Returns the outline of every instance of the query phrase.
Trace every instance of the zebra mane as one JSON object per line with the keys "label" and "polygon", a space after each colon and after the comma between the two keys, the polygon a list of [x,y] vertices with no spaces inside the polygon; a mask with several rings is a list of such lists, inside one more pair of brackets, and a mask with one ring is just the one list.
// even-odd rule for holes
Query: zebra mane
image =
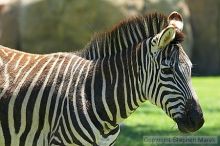
{"label": "zebra mane", "polygon": [[[105,32],[95,34],[94,36],[80,54],[84,57],[88,59],[96,59],[106,55],[103,54],[107,52],[109,53],[106,47],[110,47],[111,49],[111,54],[116,53],[114,52],[118,50],[112,50],[116,48],[118,49],[120,48],[119,44],[123,48],[127,46],[135,45],[144,40],[148,38],[153,36],[158,33],[163,29],[168,26],[167,16],[164,15],[159,13],[152,13],[141,16],[131,17],[120,22],[107,31]],[[175,38],[171,43],[180,43],[184,40],[184,36],[182,32],[177,32]],[[131,44],[129,36],[130,35],[133,41],[133,44]],[[95,53],[95,56],[93,53],[93,57],[91,57],[91,54],[89,56],[89,52],[91,53],[91,52]],[[126,39],[127,45],[124,40],[124,38]],[[111,46],[108,45],[111,44]]]}

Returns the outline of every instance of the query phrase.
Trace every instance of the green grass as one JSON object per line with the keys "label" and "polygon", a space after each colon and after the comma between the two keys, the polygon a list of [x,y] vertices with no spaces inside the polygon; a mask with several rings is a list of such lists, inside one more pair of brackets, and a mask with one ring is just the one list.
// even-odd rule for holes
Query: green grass
{"label": "green grass", "polygon": [[[177,127],[173,120],[168,117],[161,109],[155,106],[148,102],[147,102],[137,109],[138,110],[127,119],[125,120],[124,125],[122,125],[120,134],[115,145],[118,146],[140,146],[159,145],[163,144],[151,144],[143,142],[143,136],[181,136],[186,135],[201,136],[218,136],[218,146],[220,143],[220,77],[193,77],[193,85],[198,95],[200,104],[202,108],[205,120],[205,122],[202,128],[194,133],[187,134],[183,134],[179,132]],[[178,144],[178,146],[183,146],[179,144]],[[207,145],[206,143],[202,145]],[[171,146],[171,144],[168,145]]]}

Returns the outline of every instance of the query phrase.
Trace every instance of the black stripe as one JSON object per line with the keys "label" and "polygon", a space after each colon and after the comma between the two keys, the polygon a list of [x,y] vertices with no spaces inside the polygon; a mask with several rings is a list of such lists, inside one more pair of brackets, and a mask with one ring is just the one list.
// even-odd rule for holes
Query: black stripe
{"label": "black stripe", "polygon": [[[82,144],[75,136],[73,132],[72,130],[71,132],[70,124],[72,124],[72,121],[69,121],[68,118],[68,114],[69,114],[67,110],[67,106],[71,106],[67,104],[67,100],[70,100],[69,98],[66,98],[64,103],[63,112],[63,117],[62,121],[66,126],[68,130],[69,131],[64,131],[65,133],[68,132],[71,136],[73,142],[78,145],[82,145]],[[72,101],[68,101],[70,102]],[[73,122],[75,122],[74,120]]]}
{"label": "black stripe", "polygon": [[[1,98],[0,103],[0,122],[2,123],[0,123],[2,127],[3,135],[5,140],[5,144],[6,146],[10,146],[11,144],[11,136],[9,131],[8,118],[8,107],[10,99],[10,94],[7,94],[7,91],[5,95],[4,93],[4,96]],[[9,96],[5,96],[8,95],[9,95]]]}

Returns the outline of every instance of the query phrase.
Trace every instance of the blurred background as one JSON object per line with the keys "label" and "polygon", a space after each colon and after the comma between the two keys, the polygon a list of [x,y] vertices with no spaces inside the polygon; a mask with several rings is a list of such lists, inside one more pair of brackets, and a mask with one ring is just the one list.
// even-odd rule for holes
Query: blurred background
{"label": "blurred background", "polygon": [[[76,51],[82,49],[90,40],[94,33],[106,30],[121,20],[131,16],[144,14],[148,12],[160,12],[168,15],[173,11],[177,11],[183,15],[184,19],[184,24],[185,40],[183,44],[185,50],[191,59],[194,66],[193,71],[193,76],[216,76],[214,77],[193,77],[193,82],[200,100],[206,121],[202,129],[191,135],[214,136],[218,136],[218,140],[220,144],[220,78],[216,75],[220,75],[220,0],[77,0],[0,0],[0,44],[12,48],[33,53],[47,53],[63,51]],[[165,115],[163,111],[148,103],[146,103],[133,114],[124,124],[121,129],[121,133],[116,144],[119,146],[136,146],[149,145],[143,143],[143,136],[152,135],[180,135],[175,124],[169,117]]]}
{"label": "blurred background", "polygon": [[184,30],[186,34],[186,38],[184,44],[184,48],[192,60],[194,66],[193,75],[220,75],[220,19],[220,1],[216,0],[132,0],[82,0],[78,1],[74,0],[0,0],[0,44],[9,47],[29,52],[38,53],[47,53],[61,51],[72,51],[79,50],[84,47],[91,38],[95,32],[103,31],[127,17],[134,15],[140,15],[149,12],[161,12],[167,15],[173,10],[180,12],[184,18]]}

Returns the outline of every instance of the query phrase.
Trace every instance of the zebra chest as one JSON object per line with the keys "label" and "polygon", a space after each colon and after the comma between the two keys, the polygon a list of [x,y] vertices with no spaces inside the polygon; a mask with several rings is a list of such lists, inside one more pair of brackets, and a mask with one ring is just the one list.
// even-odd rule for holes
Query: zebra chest
{"label": "zebra chest", "polygon": [[102,146],[108,146],[112,144],[116,139],[117,138],[119,133],[117,133],[113,135],[108,136],[110,137],[104,138],[102,136],[102,139],[101,137],[97,143],[97,145]]}

